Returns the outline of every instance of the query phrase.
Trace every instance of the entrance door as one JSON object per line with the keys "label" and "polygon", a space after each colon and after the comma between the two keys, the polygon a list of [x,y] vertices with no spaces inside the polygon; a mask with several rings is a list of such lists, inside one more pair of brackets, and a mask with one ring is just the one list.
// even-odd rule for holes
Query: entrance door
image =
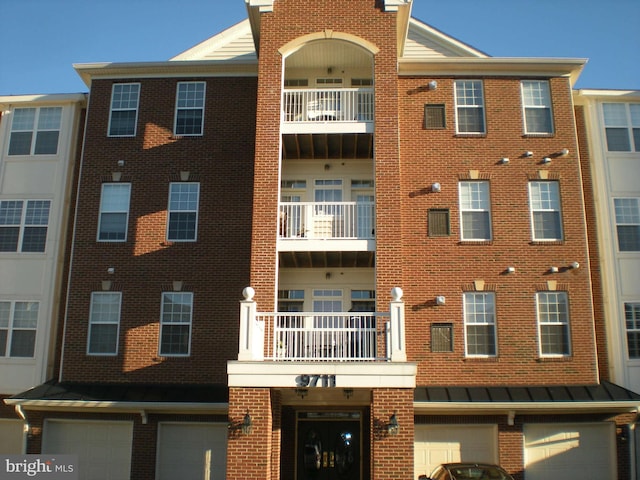
{"label": "entrance door", "polygon": [[339,413],[335,412],[309,413],[300,412],[298,419],[297,460],[297,480],[361,480],[361,450],[362,446],[360,413]]}

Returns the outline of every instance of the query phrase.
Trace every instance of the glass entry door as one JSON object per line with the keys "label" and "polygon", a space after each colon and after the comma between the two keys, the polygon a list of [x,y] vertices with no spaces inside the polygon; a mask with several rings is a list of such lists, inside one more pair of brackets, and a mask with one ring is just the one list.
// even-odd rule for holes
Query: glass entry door
{"label": "glass entry door", "polygon": [[298,416],[297,441],[297,469],[296,480],[361,480],[362,464],[361,416],[359,412],[299,412]]}

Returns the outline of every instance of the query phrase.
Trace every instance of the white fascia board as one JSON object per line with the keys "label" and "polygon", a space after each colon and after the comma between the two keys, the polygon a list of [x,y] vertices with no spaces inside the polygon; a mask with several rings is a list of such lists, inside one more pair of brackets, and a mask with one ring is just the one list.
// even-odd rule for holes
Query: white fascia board
{"label": "white fascia board", "polygon": [[247,7],[257,7],[260,12],[272,12],[273,8],[274,0],[245,0]]}
{"label": "white fascia board", "polygon": [[591,97],[595,98],[600,97],[607,99],[614,99],[623,101],[626,99],[636,101],[640,99],[640,90],[624,90],[602,89],[579,89],[574,92],[579,97]]}
{"label": "white fascia board", "polygon": [[387,11],[398,11],[398,9],[404,6],[410,5],[412,1],[413,0],[384,0],[384,10]]}
{"label": "white fascia board", "polygon": [[230,61],[165,61],[163,62],[119,63],[98,63],[74,64],[73,66],[86,85],[90,87],[92,78],[113,79],[137,77],[138,78],[159,78],[195,76],[204,77],[214,77],[233,76],[242,77],[257,76],[258,72],[257,61],[245,63]]}
{"label": "white fascia board", "polygon": [[82,103],[86,102],[87,94],[83,93],[61,93],[59,94],[41,94],[19,95],[0,96],[0,106],[6,106],[25,103],[42,104],[63,104]]}
{"label": "white fascia board", "polygon": [[398,66],[399,76],[438,75],[471,75],[475,77],[483,75],[492,76],[540,76],[544,77],[563,76],[570,77],[571,85],[575,84],[587,61],[586,59],[556,58],[512,58],[498,57],[478,58],[471,57],[467,58],[438,58],[426,59],[422,61],[414,59],[399,59]]}
{"label": "white fascia board", "polygon": [[466,402],[414,402],[414,410],[416,414],[467,414],[471,415],[482,414],[495,414],[511,412],[521,415],[527,414],[596,413],[635,413],[639,411],[640,406],[637,402],[627,401],[592,402]]}

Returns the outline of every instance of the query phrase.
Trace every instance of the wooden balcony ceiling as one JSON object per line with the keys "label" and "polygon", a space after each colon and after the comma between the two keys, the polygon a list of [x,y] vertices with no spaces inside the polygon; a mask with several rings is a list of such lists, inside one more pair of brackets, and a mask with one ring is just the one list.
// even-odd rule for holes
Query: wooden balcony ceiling
{"label": "wooden balcony ceiling", "polygon": [[346,267],[344,268],[366,267],[371,268],[375,266],[375,252],[367,251],[288,251],[279,253],[279,268],[335,268]]}
{"label": "wooden balcony ceiling", "polygon": [[342,133],[340,134],[287,134],[283,135],[283,159],[373,159],[373,134],[367,133]]}

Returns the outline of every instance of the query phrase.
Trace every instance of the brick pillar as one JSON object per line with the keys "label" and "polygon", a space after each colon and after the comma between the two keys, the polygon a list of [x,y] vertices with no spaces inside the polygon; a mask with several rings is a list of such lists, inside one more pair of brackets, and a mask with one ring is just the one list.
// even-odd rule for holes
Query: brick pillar
{"label": "brick pillar", "polygon": [[[227,480],[270,480],[272,476],[272,451],[273,445],[271,403],[270,389],[264,388],[241,388],[231,387],[229,391],[229,420],[232,426],[229,430],[227,449]],[[239,426],[247,412],[251,415],[252,426],[250,434],[244,434]]]}
{"label": "brick pillar", "polygon": [[[414,421],[413,402],[414,394],[413,389],[374,389],[372,396],[372,413],[371,417],[372,439],[372,480],[412,480],[414,473]],[[398,433],[394,436],[387,433],[386,426],[394,412],[399,425]]]}

